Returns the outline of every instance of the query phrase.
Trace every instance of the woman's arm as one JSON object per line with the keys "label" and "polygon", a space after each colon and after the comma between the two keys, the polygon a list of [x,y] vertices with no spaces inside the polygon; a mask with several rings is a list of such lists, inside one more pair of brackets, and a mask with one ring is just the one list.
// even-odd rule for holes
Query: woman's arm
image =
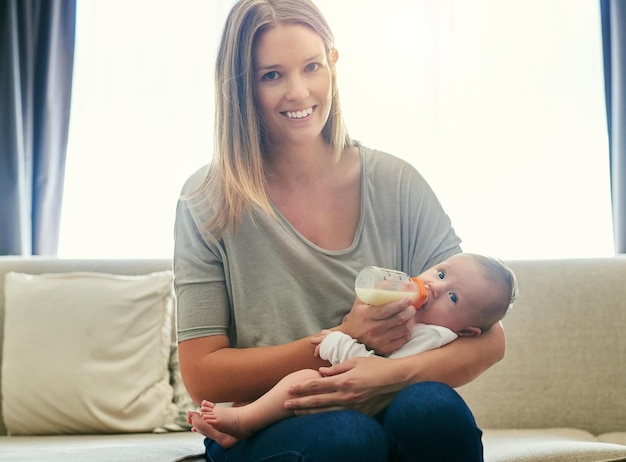
{"label": "woman's arm", "polygon": [[505,349],[505,341],[504,330],[501,323],[496,323],[492,328],[477,337],[462,337],[440,348],[428,351],[420,355],[403,358],[408,371],[408,384],[426,381],[435,381],[444,383],[456,388],[469,383],[504,357]]}
{"label": "woman's arm", "polygon": [[319,370],[326,377],[314,380],[292,387],[291,392],[294,398],[287,401],[286,406],[300,414],[340,408],[350,408],[357,409],[372,415],[386,406],[396,392],[411,384],[426,381],[438,381],[456,388],[471,381],[503,357],[505,349],[504,329],[499,323],[480,336],[469,338],[461,338],[443,347],[420,354],[397,359],[375,358],[358,358],[330,367],[324,367]]}
{"label": "woman's arm", "polygon": [[[241,349],[230,348],[228,337],[224,335],[216,335],[181,341],[178,348],[181,373],[186,387],[192,399],[196,402],[206,399],[214,402],[249,401],[257,398],[268,390],[287,374],[301,369],[328,366],[328,362],[314,355],[315,346],[309,337],[282,345]],[[397,301],[375,309],[356,299],[350,317],[350,321],[332,330],[337,330],[358,332],[362,338],[367,338],[373,345],[382,345],[380,350],[391,352],[402,346],[410,337],[412,323],[407,322],[414,316],[415,309],[411,306],[409,299]]]}
{"label": "woman's arm", "polygon": [[314,356],[315,345],[307,338],[279,346],[261,347],[240,349],[230,348],[227,336],[218,335],[188,340],[179,343],[178,350],[181,373],[188,392],[193,401],[197,403],[205,399],[215,402],[246,401],[254,400],[267,391],[288,373],[305,368],[316,369],[329,363]]}

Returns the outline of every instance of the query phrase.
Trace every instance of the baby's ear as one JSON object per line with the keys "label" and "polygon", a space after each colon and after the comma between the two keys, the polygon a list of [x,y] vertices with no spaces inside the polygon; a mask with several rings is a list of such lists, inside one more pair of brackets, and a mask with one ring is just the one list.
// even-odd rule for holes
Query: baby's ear
{"label": "baby's ear", "polygon": [[460,330],[457,334],[462,337],[470,337],[479,336],[482,332],[480,328],[476,327],[467,327],[467,328]]}

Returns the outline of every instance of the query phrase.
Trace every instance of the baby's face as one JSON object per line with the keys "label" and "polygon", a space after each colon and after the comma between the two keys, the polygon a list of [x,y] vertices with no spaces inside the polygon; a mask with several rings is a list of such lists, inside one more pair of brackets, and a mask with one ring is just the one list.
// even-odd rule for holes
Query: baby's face
{"label": "baby's face", "polygon": [[481,307],[487,306],[489,301],[495,296],[493,284],[485,277],[482,268],[471,255],[460,254],[451,257],[447,260],[427,270],[418,277],[424,282],[428,293],[428,301],[416,312],[416,322],[444,326],[458,333],[470,326],[476,326],[477,315]]}

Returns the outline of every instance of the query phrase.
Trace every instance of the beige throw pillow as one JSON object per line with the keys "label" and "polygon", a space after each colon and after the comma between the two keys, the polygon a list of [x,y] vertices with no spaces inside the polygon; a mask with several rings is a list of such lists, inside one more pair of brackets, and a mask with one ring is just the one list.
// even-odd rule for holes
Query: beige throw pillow
{"label": "beige throw pillow", "polygon": [[172,276],[170,270],[141,276],[121,276],[99,273],[63,273],[36,275],[8,273],[5,280],[5,339],[2,369],[2,396],[5,423],[9,434],[110,433],[151,431],[174,420],[177,415],[168,367],[170,352],[173,313]]}

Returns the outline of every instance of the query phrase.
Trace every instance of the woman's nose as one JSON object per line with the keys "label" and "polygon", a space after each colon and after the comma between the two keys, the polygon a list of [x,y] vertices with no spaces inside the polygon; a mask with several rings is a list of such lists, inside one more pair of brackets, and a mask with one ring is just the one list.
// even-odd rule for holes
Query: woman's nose
{"label": "woman's nose", "polygon": [[305,82],[300,76],[294,76],[289,79],[288,84],[287,92],[285,96],[289,100],[295,100],[295,101],[304,99],[309,96],[309,92]]}

